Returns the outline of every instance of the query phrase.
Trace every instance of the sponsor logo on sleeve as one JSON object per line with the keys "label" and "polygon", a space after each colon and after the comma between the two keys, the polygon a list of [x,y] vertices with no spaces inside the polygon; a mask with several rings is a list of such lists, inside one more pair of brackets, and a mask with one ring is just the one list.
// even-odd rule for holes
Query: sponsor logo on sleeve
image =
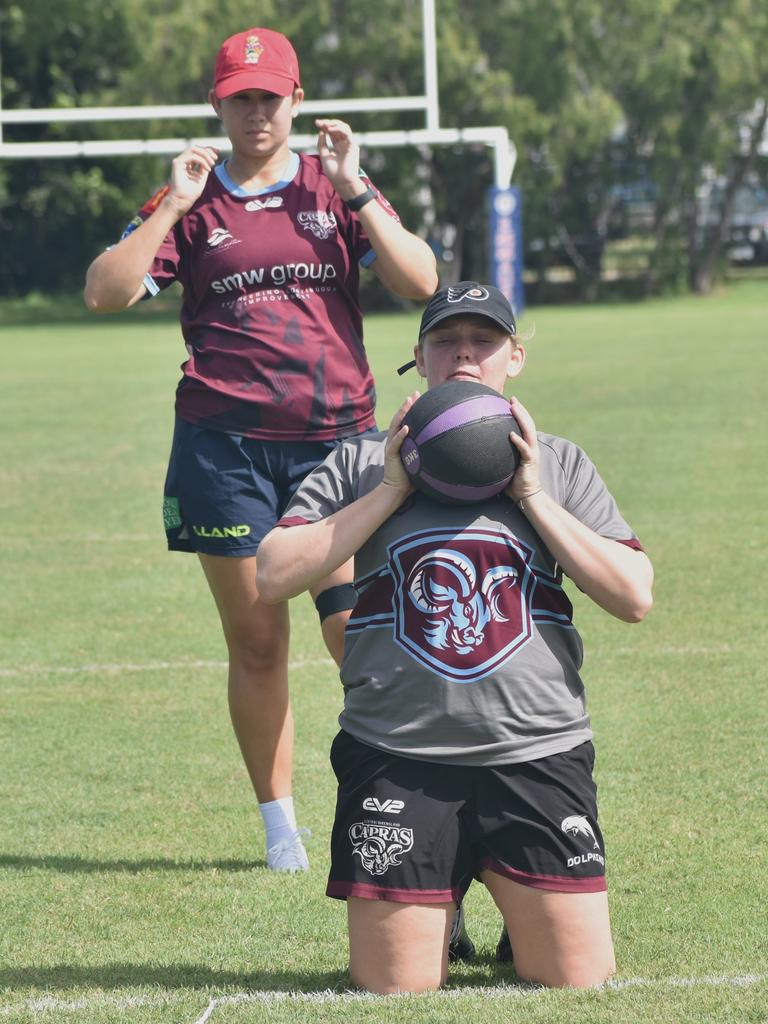
{"label": "sponsor logo on sleeve", "polygon": [[234,240],[232,234],[227,230],[223,228],[217,228],[212,231],[207,240],[208,245],[213,248],[217,248],[223,243],[228,240]]}
{"label": "sponsor logo on sleeve", "polygon": [[121,235],[120,241],[121,240],[127,237],[143,224],[143,220],[141,216],[138,215],[132,219],[126,227]]}
{"label": "sponsor logo on sleeve", "polygon": [[144,205],[139,212],[142,214],[149,215],[155,211],[169,191],[169,186],[165,185],[156,192]]}

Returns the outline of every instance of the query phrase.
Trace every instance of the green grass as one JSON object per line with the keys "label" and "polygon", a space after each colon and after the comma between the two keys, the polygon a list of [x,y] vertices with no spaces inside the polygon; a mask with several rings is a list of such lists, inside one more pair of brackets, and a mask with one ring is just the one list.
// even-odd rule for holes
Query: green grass
{"label": "green grass", "polygon": [[[296,795],[301,821],[312,829],[310,874],[296,879],[267,874],[257,816],[226,714],[224,644],[196,559],[165,553],[159,500],[172,424],[172,393],[184,351],[175,325],[149,316],[18,324],[0,331],[4,387],[0,426],[1,611],[0,702],[0,1022],[48,1021],[195,1024],[209,1011],[213,1024],[262,1021],[359,1021],[652,1022],[766,1021],[765,918],[765,760],[766,454],[766,282],[747,280],[710,299],[682,299],[592,308],[549,308],[530,311],[523,326],[537,329],[517,391],[542,429],[574,438],[592,455],[657,566],[656,607],[643,626],[625,626],[573,595],[587,653],[585,672],[596,738],[602,826],[606,834],[619,982],[599,992],[547,992],[519,987],[511,970],[492,962],[499,920],[480,885],[468,894],[469,929],[481,952],[476,964],[452,970],[446,994],[393,999],[346,997],[344,905],[323,897],[334,788],[326,756],[340,704],[340,689],[306,597],[293,603],[292,685],[297,723]],[[370,317],[367,340],[378,383],[381,424],[418,379],[399,379],[393,370],[409,356],[417,316]]]}

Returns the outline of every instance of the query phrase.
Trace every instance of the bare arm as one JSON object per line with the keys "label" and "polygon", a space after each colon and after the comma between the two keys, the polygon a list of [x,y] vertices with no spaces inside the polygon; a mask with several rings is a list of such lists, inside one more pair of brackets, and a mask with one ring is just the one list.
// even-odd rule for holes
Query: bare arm
{"label": "bare arm", "polygon": [[[377,201],[370,201],[357,214],[376,253],[376,258],[371,268],[390,291],[404,298],[427,299],[433,294],[438,285],[435,255],[422,239],[408,231],[385,211]],[[366,187],[359,176],[359,149],[349,126],[343,122],[333,119],[318,119],[315,123],[319,130],[318,149],[325,173],[342,199],[347,200],[363,193]]]}
{"label": "bare arm", "polygon": [[88,268],[84,296],[87,307],[94,312],[116,312],[132,306],[145,294],[144,279],[167,233],[190,208],[201,194],[209,173],[215,165],[218,153],[209,147],[191,146],[172,161],[171,178],[168,191],[152,214],[138,227],[114,246],[96,258]]}
{"label": "bare arm", "polygon": [[520,464],[507,490],[510,497],[519,503],[521,509],[566,574],[598,605],[619,619],[629,622],[640,622],[652,606],[653,569],[647,555],[619,542],[602,537],[578,520],[542,490],[539,478],[538,445],[533,420],[519,401],[512,399],[512,411],[522,430],[522,437],[512,433],[511,438],[520,453]]}
{"label": "bare arm", "polygon": [[262,541],[257,552],[257,585],[261,599],[269,604],[285,600],[302,592],[349,560],[382,523],[395,512],[412,489],[399,458],[399,450],[409,428],[400,426],[403,417],[418,396],[417,392],[409,396],[393,418],[387,437],[384,479],[372,491],[324,519],[317,522],[284,528],[276,527]]}

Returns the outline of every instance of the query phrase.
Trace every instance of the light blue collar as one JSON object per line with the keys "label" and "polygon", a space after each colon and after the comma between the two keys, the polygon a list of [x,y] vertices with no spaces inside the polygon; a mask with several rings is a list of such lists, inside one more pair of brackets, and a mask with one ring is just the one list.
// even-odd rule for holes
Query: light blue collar
{"label": "light blue collar", "polygon": [[280,180],[269,186],[259,189],[247,189],[233,181],[228,172],[228,160],[221,164],[216,166],[214,170],[221,183],[232,195],[244,197],[265,195],[282,189],[294,179],[299,169],[299,155],[291,151],[287,162],[282,171]]}

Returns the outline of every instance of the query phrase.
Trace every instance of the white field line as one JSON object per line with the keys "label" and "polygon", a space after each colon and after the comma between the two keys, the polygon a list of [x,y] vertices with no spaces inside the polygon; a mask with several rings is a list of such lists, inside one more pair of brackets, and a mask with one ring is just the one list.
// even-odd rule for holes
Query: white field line
{"label": "white field line", "polygon": [[[281,1002],[292,1002],[298,1005],[342,1004],[400,999],[402,996],[378,996],[365,992],[324,990],[320,992],[298,992],[260,991],[233,994],[212,999],[203,1013],[193,1024],[207,1024],[218,1007],[235,1004],[247,1004],[270,1005]],[[609,982],[599,988],[612,991],[627,988],[644,988],[747,987],[768,979],[768,974],[751,974],[739,976],[727,976],[723,975],[699,978],[681,978],[653,979],[633,978]],[[463,986],[445,989],[416,998],[451,1000],[472,996],[487,999],[533,998],[552,991],[541,986],[520,984],[516,985],[478,986]]]}
{"label": "white field line", "polygon": [[[346,1004],[397,1000],[400,996],[382,997],[363,992],[329,990],[313,992],[264,990],[237,993],[211,999],[202,1015],[193,1024],[207,1024],[218,1007],[241,1004],[270,1005],[278,1003],[293,1003],[297,1005]],[[34,1015],[52,1013],[70,1013],[102,1007],[121,1009],[143,1006],[167,1006],[175,1003],[174,995],[164,994],[130,997],[95,991],[90,995],[70,1000],[47,996],[37,997],[0,1007],[0,1017],[26,1012]],[[621,979],[606,983],[600,990],[617,991],[630,988],[651,990],[706,987],[721,988],[745,988],[768,981],[768,973],[757,974],[705,976],[701,977],[635,978]],[[417,998],[449,1000],[480,996],[484,999],[534,998],[553,991],[540,986],[528,985],[498,985],[486,987],[480,985],[449,988]]]}
{"label": "white field line", "polygon": [[[0,678],[9,678],[23,676],[50,675],[67,675],[90,674],[109,675],[155,671],[197,669],[226,669],[228,665],[227,661],[211,660],[180,660],[176,661],[152,661],[141,663],[86,663],[75,666],[57,666],[30,664],[11,668],[0,668]],[[292,670],[315,665],[334,665],[331,658],[299,659],[290,660],[288,668]]]}

